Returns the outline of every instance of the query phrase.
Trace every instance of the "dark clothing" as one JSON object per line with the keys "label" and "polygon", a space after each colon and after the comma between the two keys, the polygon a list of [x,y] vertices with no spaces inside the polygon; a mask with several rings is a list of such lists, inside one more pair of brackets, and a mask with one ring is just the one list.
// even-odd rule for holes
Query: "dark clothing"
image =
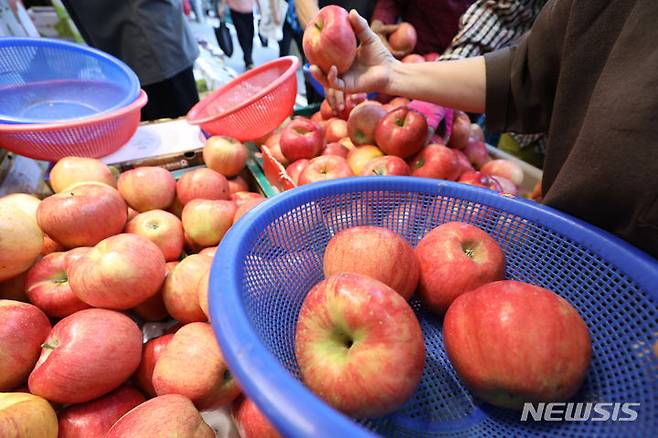
{"label": "dark clothing", "polygon": [[324,0],[319,0],[318,3],[319,8],[322,8],[328,5],[337,5],[342,7],[347,10],[356,9],[359,14],[363,17],[369,22],[370,22],[372,15],[375,6],[376,0],[340,0],[336,1]]}
{"label": "dark clothing", "polygon": [[252,52],[253,52],[254,28],[254,21],[253,12],[243,13],[230,9],[231,19],[235,27],[239,44],[243,52],[243,57],[245,66],[249,67],[253,65]]}
{"label": "dark clothing", "polygon": [[160,82],[144,86],[144,90],[148,96],[148,102],[146,106],[142,108],[141,115],[141,120],[154,120],[162,118],[176,118],[184,116],[199,100],[197,89],[192,67],[189,67],[173,77]]}
{"label": "dark clothing", "polygon": [[299,51],[303,55],[303,49],[302,42],[303,34],[299,32],[295,32],[292,26],[286,21],[283,27],[283,38],[278,42],[279,46],[279,57],[287,56],[290,55],[290,48],[293,41],[295,42]]}
{"label": "dark clothing", "polygon": [[530,32],[517,48],[505,49],[485,55],[487,89],[486,106],[488,127],[497,130],[510,130],[527,133],[548,131],[548,138],[543,181],[544,203],[612,232],[658,258],[658,68],[658,27],[655,23],[658,12],[658,3],[654,0],[580,1],[572,0],[550,0],[542,11]]}
{"label": "dark clothing", "polygon": [[416,28],[418,38],[414,53],[425,54],[433,52],[441,53],[450,46],[459,29],[459,19],[468,8],[475,0],[378,0],[372,18],[379,20],[386,24],[396,24],[398,20],[408,22]]}

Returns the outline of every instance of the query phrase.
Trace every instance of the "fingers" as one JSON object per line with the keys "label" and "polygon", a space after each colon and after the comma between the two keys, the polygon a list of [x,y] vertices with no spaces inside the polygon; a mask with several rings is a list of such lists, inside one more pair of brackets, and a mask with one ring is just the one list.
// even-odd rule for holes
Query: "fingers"
{"label": "fingers", "polygon": [[335,116],[339,112],[343,110],[345,105],[344,93],[342,91],[330,88],[326,90],[326,95],[327,101],[332,109]]}
{"label": "fingers", "polygon": [[385,35],[389,35],[394,32],[399,28],[399,25],[383,25],[382,27],[381,25],[379,32]]}
{"label": "fingers", "polygon": [[369,26],[367,21],[357,13],[354,9],[350,11],[349,18],[350,22],[357,37],[362,44],[370,43],[379,40],[377,36],[372,30]]}
{"label": "fingers", "polygon": [[311,65],[310,67],[310,71],[312,75],[324,88],[328,88],[329,86],[329,81],[328,79],[319,67],[315,65]]}

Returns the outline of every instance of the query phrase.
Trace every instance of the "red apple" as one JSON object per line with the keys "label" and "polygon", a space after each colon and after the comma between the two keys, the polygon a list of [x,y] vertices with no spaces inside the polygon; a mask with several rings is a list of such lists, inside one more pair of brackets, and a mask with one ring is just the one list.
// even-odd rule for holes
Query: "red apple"
{"label": "red apple", "polygon": [[280,142],[281,150],[284,156],[291,162],[304,158],[310,159],[318,155],[324,146],[324,139],[319,125],[311,120],[303,118],[296,118],[285,127],[281,135]]}
{"label": "red apple", "polygon": [[403,97],[395,97],[387,104],[391,105],[393,108],[397,108],[409,105],[411,101],[407,98]]}
{"label": "red apple", "polygon": [[415,48],[417,40],[417,34],[414,26],[406,22],[402,22],[394,32],[389,35],[388,39],[392,49],[398,52],[402,52],[406,54],[411,53]]}
{"label": "red apple", "polygon": [[347,159],[347,161],[354,175],[361,175],[368,164],[375,159],[385,155],[378,147],[370,145],[363,145],[349,152]]}
{"label": "red apple", "polygon": [[361,176],[408,176],[411,174],[411,170],[408,164],[402,159],[396,156],[389,155],[376,158],[368,163],[362,171]]}
{"label": "red apple", "polygon": [[329,120],[325,132],[326,143],[331,143],[338,142],[339,140],[348,136],[348,129],[346,120],[335,118]]}
{"label": "red apple", "polygon": [[476,396],[496,406],[507,408],[520,409],[525,402],[563,402],[569,400],[579,389],[584,379],[590,362],[592,349],[587,326],[577,311],[569,302],[547,289],[517,281],[499,281],[484,285],[473,291],[460,296],[453,303],[446,314],[443,325],[445,345],[450,361],[460,378]]}
{"label": "red apple", "polygon": [[[321,104],[320,109],[320,114],[323,120],[329,120],[332,118],[336,117],[336,115],[334,111],[327,100],[328,99],[324,99]],[[320,120],[316,122],[320,123]]]}
{"label": "red apple", "polygon": [[465,149],[469,143],[470,139],[471,127],[470,119],[458,117],[454,120],[448,143],[449,147],[457,149]]}
{"label": "red apple", "polygon": [[267,199],[261,197],[257,199],[253,199],[245,203],[236,210],[233,220],[233,223],[236,223],[242,216],[255,207]]}
{"label": "red apple", "polygon": [[0,303],[0,361],[0,391],[9,391],[23,383],[31,371],[39,356],[41,345],[48,335],[51,328],[50,323],[46,315],[34,305],[11,300],[2,299]]}
{"label": "red apple", "polygon": [[[78,257],[92,249],[87,247],[82,247],[66,252],[57,252],[47,255],[33,266],[28,273],[25,286],[27,295],[30,301],[51,317],[61,318],[90,307],[89,305],[79,299],[73,292],[68,281],[67,268]],[[71,258],[71,254],[76,255]]]}
{"label": "red apple", "polygon": [[331,155],[338,156],[343,158],[347,158],[349,151],[349,149],[341,143],[336,142],[330,143],[325,147],[321,153],[321,155]]}
{"label": "red apple", "polygon": [[264,197],[261,194],[252,192],[237,192],[231,195],[231,201],[235,202],[235,203],[238,208],[250,201],[254,199],[261,199]]}
{"label": "red apple", "polygon": [[160,167],[140,167],[128,171],[120,175],[118,182],[118,190],[129,206],[138,212],[143,212],[158,209],[162,210],[168,208],[174,201],[176,194],[176,181],[169,171]]}
{"label": "red apple", "polygon": [[118,234],[123,230],[127,219],[127,205],[117,190],[104,184],[96,183],[85,183],[68,190],[49,197],[42,201],[37,212],[38,223],[42,230],[53,239],[68,248],[73,248],[83,246],[93,246],[105,238]]}
{"label": "red apple", "polygon": [[[157,293],[133,308],[133,310],[143,321],[161,321],[166,318],[170,317],[163,300],[163,295],[164,281],[162,287]],[[166,275],[168,276],[178,264],[178,261],[174,261],[166,263]]]}
{"label": "red apple", "polygon": [[366,101],[356,106],[351,112],[348,119],[347,126],[349,137],[355,145],[373,144],[375,140],[375,130],[380,120],[385,116],[387,112],[383,105],[374,101]]}
{"label": "red apple", "polygon": [[430,144],[424,148],[411,160],[410,165],[412,170],[411,175],[421,177],[444,179],[453,181],[458,179],[461,172],[461,168],[458,159],[451,149],[445,146],[436,144]]}
{"label": "red apple", "polygon": [[59,412],[59,433],[58,438],[103,437],[118,420],[130,410],[144,402],[144,396],[137,390],[129,386],[124,386],[96,400],[76,405],[70,406]]}
{"label": "red apple", "polygon": [[385,228],[370,226],[358,226],[339,231],[329,242],[324,252],[323,267],[325,277],[346,272],[360,274],[380,281],[393,289],[407,300],[412,296],[417,286],[419,277],[419,266],[413,248],[398,234]]}
{"label": "red apple", "polygon": [[139,212],[135,210],[130,207],[128,207],[127,222],[131,220],[139,214]]}
{"label": "red apple", "polygon": [[453,153],[457,159],[459,166],[460,172],[460,176],[467,172],[473,171],[475,170],[471,164],[468,159],[462,151],[457,149],[452,149]]}
{"label": "red apple", "polygon": [[477,171],[467,171],[461,175],[458,181],[465,184],[486,188],[500,192],[502,191],[500,184],[495,180]]}
{"label": "red apple", "polygon": [[229,187],[227,179],[221,174],[211,169],[205,168],[200,168],[184,174],[177,182],[177,198],[183,208],[188,203],[194,199],[225,200],[230,198]]}
{"label": "red apple", "polygon": [[204,255],[196,254],[187,257],[180,262],[166,278],[163,290],[163,299],[166,307],[170,315],[175,319],[183,323],[206,321],[206,318],[199,305],[197,293],[197,286],[202,277],[208,273],[212,263],[212,259]]}
{"label": "red apple", "polygon": [[404,56],[401,61],[404,63],[422,63],[426,62],[425,58],[421,55],[417,54],[411,54]]}
{"label": "red apple", "polygon": [[281,133],[275,133],[269,137],[263,145],[267,146],[270,152],[276,160],[284,166],[289,165],[289,160],[284,156],[281,150],[280,141]]}
{"label": "red apple", "polygon": [[99,160],[93,158],[73,157],[64,157],[57,162],[50,172],[49,177],[50,185],[56,193],[66,190],[72,185],[83,182],[100,182],[116,188],[116,180],[109,167]]}
{"label": "red apple", "polygon": [[463,150],[464,153],[471,163],[476,169],[480,169],[484,164],[490,160],[489,154],[485,144],[480,141],[473,141],[469,142]]}
{"label": "red apple", "polygon": [[417,153],[425,144],[427,140],[428,125],[425,116],[418,112],[410,109],[406,107],[402,107],[389,113],[383,118],[379,122],[376,128],[375,135],[376,141],[381,150],[388,155],[395,155],[403,158],[407,158]]}
{"label": "red apple", "polygon": [[477,141],[484,142],[485,140],[484,133],[481,127],[476,123],[471,123],[470,128],[471,126],[470,137],[470,141]]}
{"label": "red apple", "polygon": [[512,161],[503,159],[497,159],[486,162],[481,168],[481,172],[486,175],[491,176],[502,177],[512,182],[516,186],[522,186],[524,176],[523,171],[520,166]]}
{"label": "red apple", "polygon": [[232,403],[232,412],[235,423],[239,433],[242,438],[280,438],[282,437],[274,427],[258,408],[252,400],[242,395]]}
{"label": "red apple", "polygon": [[207,167],[229,178],[236,176],[244,169],[248,156],[248,149],[243,143],[233,138],[225,136],[213,136],[208,139],[205,144],[203,150],[203,158]]}
{"label": "red apple", "polygon": [[13,392],[11,393],[0,393],[0,436],[8,438],[58,438],[58,429],[57,416],[52,406],[43,398],[24,392]]}
{"label": "red apple", "polygon": [[501,193],[512,195],[517,195],[518,191],[517,187],[513,182],[506,178],[499,176],[490,176],[491,179],[499,184]]}
{"label": "red apple", "polygon": [[315,182],[323,181],[354,176],[346,159],[338,156],[330,155],[323,155],[315,158],[311,160],[300,175],[299,178],[299,185],[309,184]]}
{"label": "red apple", "polygon": [[43,244],[42,249],[40,255],[45,256],[51,253],[56,252],[61,252],[65,250],[64,246],[50,238],[48,235],[44,234],[43,237]]}
{"label": "red apple", "polygon": [[479,228],[469,224],[458,222],[450,222],[441,225],[430,232],[421,240],[416,248],[416,253],[420,266],[419,293],[428,308],[436,314],[443,314],[448,308],[455,298],[486,283],[503,279],[505,271],[505,257],[499,246],[493,238]]}
{"label": "red apple", "polygon": [[153,371],[156,363],[174,336],[174,334],[168,334],[149,340],[144,346],[141,362],[134,376],[134,380],[137,386],[149,397],[155,397],[156,395],[152,382]]}
{"label": "red apple", "polygon": [[133,234],[120,234],[104,240],[95,246],[93,250],[83,255],[79,259],[68,266],[67,272],[71,289],[82,301],[92,306],[113,309],[128,309],[141,303],[158,292],[163,283],[166,273],[165,260],[158,246],[144,237]]}
{"label": "red apple", "polygon": [[142,333],[138,326],[127,316],[118,312],[104,309],[88,309],[82,310],[59,321],[53,328],[44,343],[41,355],[29,377],[29,388],[31,393],[41,396],[53,402],[66,404],[85,402],[100,397],[121,385],[136,369],[140,363],[142,344]]}
{"label": "red apple", "polygon": [[318,66],[323,72],[328,73],[331,67],[335,65],[339,74],[346,72],[351,66],[355,58],[357,45],[356,38],[348,17],[348,12],[339,6],[331,5],[322,8],[306,27],[303,37],[303,50],[310,63]]}
{"label": "red apple", "polygon": [[139,235],[155,243],[162,252],[166,261],[174,261],[179,259],[183,248],[184,240],[183,227],[181,221],[174,214],[161,210],[152,210],[140,214],[127,223],[125,231],[128,233]]}
{"label": "red apple", "polygon": [[[316,111],[310,118],[311,120],[317,123],[319,123],[324,120],[324,118],[321,111]],[[321,102],[324,104],[325,101]]]}
{"label": "red apple", "polygon": [[421,328],[409,304],[395,291],[381,282],[361,275],[345,273],[330,277],[320,282],[309,291],[302,305],[298,319],[295,338],[295,352],[303,382],[315,393],[338,410],[358,418],[369,418],[380,417],[396,410],[415,392],[424,368],[425,351]]}
{"label": "red apple", "polygon": [[158,395],[179,394],[186,396],[200,409],[214,408],[228,404],[240,394],[240,389],[236,381],[231,375],[225,363],[210,324],[202,322],[196,322],[185,325],[177,331],[165,350],[157,361],[153,373],[153,385]]}
{"label": "red apple", "polygon": [[226,200],[204,200],[198,199],[192,201],[185,206],[182,215],[182,222],[185,235],[191,243],[200,247],[217,246],[231,226],[237,209],[235,202]]}
{"label": "red apple", "polygon": [[149,438],[172,437],[199,438],[215,438],[215,433],[205,422],[190,400],[183,396],[174,394],[154,398],[143,403],[130,411],[119,419],[104,438],[125,438],[132,437]]}
{"label": "red apple", "polygon": [[301,159],[295,161],[286,168],[286,172],[288,175],[296,185],[299,185],[299,177],[310,161],[311,160],[305,159]]}
{"label": "red apple", "polygon": [[239,175],[235,177],[228,180],[229,188],[229,193],[231,196],[239,192],[247,192],[249,189],[248,183],[246,181],[242,176]]}
{"label": "red apple", "polygon": [[367,100],[367,93],[356,93],[354,94],[348,94],[345,98],[343,110],[339,111],[336,115],[341,119],[347,121],[351,113],[355,107]]}
{"label": "red apple", "polygon": [[36,261],[40,255],[43,247],[43,234],[39,226],[33,221],[29,215],[19,210],[5,206],[0,206],[0,282],[15,277],[29,269]]}
{"label": "red apple", "polygon": [[211,258],[214,258],[215,255],[218,247],[217,246],[215,247],[211,247],[205,248],[201,251],[198,253],[201,255],[205,255]]}
{"label": "red apple", "polygon": [[426,62],[434,62],[439,60],[440,56],[440,54],[436,52],[430,52],[424,56]]}

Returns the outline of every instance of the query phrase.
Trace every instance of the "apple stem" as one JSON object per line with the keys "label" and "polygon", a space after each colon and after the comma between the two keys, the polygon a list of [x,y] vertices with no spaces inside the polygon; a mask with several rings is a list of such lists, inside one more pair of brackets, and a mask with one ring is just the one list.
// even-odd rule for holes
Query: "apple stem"
{"label": "apple stem", "polygon": [[52,342],[51,343],[43,342],[45,343],[41,344],[41,348],[43,348],[53,350],[58,346],[58,341],[54,339],[50,341]]}

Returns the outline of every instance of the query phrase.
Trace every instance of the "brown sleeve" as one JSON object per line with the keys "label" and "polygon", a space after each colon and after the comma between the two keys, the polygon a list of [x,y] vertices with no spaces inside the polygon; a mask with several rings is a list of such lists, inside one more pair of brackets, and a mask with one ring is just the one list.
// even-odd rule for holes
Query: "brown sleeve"
{"label": "brown sleeve", "polygon": [[563,46],[564,35],[568,23],[572,0],[549,0],[530,31],[524,36],[518,47],[512,47],[485,54],[486,76],[486,101],[487,127],[495,131],[513,131],[523,133],[545,132],[550,123],[556,87],[560,72],[560,60],[562,51],[569,48]]}

